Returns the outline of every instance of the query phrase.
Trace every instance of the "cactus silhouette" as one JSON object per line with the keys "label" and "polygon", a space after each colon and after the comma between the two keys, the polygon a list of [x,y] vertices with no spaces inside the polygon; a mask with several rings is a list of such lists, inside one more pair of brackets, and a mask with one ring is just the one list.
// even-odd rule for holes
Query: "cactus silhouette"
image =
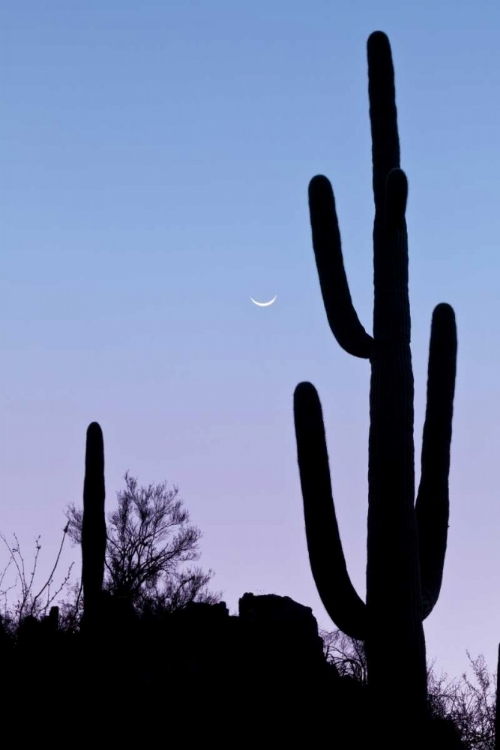
{"label": "cactus silhouette", "polygon": [[[449,511],[448,483],[457,344],[455,317],[450,305],[440,304],[433,311],[428,368],[427,403],[421,457],[421,479],[415,505],[414,446],[414,387],[411,356],[407,234],[405,214],[408,189],[405,173],[401,170],[393,65],[389,40],[383,32],[372,33],[367,45],[375,214],[373,233],[374,255],[374,296],[373,337],[365,331],[353,306],[343,263],[339,229],[332,186],[325,176],[313,177],[308,189],[313,245],[323,300],[330,327],[339,345],[351,355],[371,361],[366,604],[357,594],[347,571],[334,508],[322,411],[317,392],[310,383],[299,383],[294,394],[295,429],[310,565],[321,600],[336,626],[349,636],[365,641],[368,666],[369,693],[375,721],[384,724],[384,713],[398,715],[417,730],[426,715],[426,655],[422,620],[432,611],[440,593],[446,548]],[[399,664],[397,684],[388,663],[396,658]]]}
{"label": "cactus silhouette", "polygon": [[82,545],[82,577],[84,604],[83,622],[86,628],[95,624],[99,614],[99,609],[104,573],[106,545],[104,456],[103,434],[99,423],[93,422],[88,426],[86,440],[85,471],[83,499]]}

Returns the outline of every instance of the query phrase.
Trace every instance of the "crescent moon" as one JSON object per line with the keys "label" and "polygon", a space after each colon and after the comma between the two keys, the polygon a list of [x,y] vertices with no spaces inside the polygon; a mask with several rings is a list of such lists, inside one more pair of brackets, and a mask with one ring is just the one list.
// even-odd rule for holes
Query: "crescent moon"
{"label": "crescent moon", "polygon": [[256,305],[260,307],[266,307],[271,305],[276,301],[277,297],[275,294],[274,298],[267,302],[259,302],[250,297],[251,301]]}

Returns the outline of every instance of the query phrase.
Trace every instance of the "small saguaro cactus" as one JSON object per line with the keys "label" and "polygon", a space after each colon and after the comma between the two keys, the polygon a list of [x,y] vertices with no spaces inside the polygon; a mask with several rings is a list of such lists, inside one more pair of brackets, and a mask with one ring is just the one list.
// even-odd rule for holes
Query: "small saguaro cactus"
{"label": "small saguaro cactus", "polygon": [[95,623],[99,613],[99,606],[103,582],[107,536],[105,518],[104,450],[102,429],[96,421],[88,426],[86,439],[85,472],[83,498],[83,515],[81,544],[82,548],[82,577],[84,604],[84,611],[83,622],[87,628]]}
{"label": "small saguaro cactus", "polygon": [[[385,748],[398,720],[417,735],[427,716],[426,655],[422,621],[432,611],[440,592],[446,548],[449,511],[448,483],[457,344],[454,310],[447,304],[437,305],[432,317],[427,390],[427,402],[421,458],[421,478],[415,505],[414,437],[414,386],[411,355],[407,233],[405,214],[408,188],[406,176],[401,169],[392,57],[388,37],[377,31],[368,38],[368,64],[375,214],[373,234],[374,252],[374,300],[373,337],[365,331],[354,308],[343,263],[340,235],[332,186],[324,175],[313,178],[308,189],[313,245],[322,295],[330,328],[340,346],[351,355],[371,361],[368,495],[367,584],[366,605],[356,592],[348,574],[334,508],[322,410],[316,389],[309,383],[298,384],[294,395],[295,428],[309,558],[313,576],[324,606],[337,627],[351,637],[365,641],[368,666],[368,683],[376,736],[385,727]],[[409,747],[406,736],[400,747]]]}

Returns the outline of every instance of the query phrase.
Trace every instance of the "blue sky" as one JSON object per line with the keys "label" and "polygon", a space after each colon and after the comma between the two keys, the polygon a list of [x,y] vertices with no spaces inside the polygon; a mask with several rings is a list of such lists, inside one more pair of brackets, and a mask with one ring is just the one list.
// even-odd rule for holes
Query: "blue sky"
{"label": "blue sky", "polygon": [[[441,599],[426,625],[429,658],[455,677],[468,665],[465,650],[484,654],[492,670],[500,634],[500,494],[496,471],[500,449],[500,286],[499,235],[500,10],[494,3],[424,1],[416,5],[377,0],[156,1],[107,0],[65,1],[16,0],[0,10],[1,121],[0,180],[0,305],[2,366],[0,456],[3,495],[0,529],[9,539],[17,532],[28,564],[32,561],[33,538],[41,533],[40,583],[56,559],[67,502],[81,502],[85,433],[88,423],[97,419],[104,430],[108,507],[113,508],[127,468],[143,484],[165,480],[178,486],[195,523],[203,530],[202,565],[216,571],[214,582],[233,611],[244,591],[284,593],[312,607],[321,627],[332,627],[317,596],[308,563],[294,440],[292,398],[295,385],[306,378],[316,385],[323,403],[339,524],[351,575],[361,595],[365,594],[369,364],[346,355],[331,337],[322,305],[311,246],[307,199],[308,180],[318,172],[329,175],[336,194],[348,279],[361,320],[371,330],[373,205],[365,39],[377,28],[389,34],[394,55],[402,160],[410,185],[408,213],[418,461],[424,406],[429,327],[433,305],[445,300],[454,306],[458,322],[459,352],[452,460],[449,544]],[[279,296],[272,308],[257,309],[248,298],[268,299]],[[78,549],[69,549],[64,561],[79,564]]]}

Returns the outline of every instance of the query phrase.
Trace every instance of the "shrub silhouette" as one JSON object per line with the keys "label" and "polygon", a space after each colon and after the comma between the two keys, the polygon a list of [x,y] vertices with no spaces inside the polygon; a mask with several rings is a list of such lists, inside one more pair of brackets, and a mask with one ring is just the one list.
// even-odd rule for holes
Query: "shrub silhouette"
{"label": "shrub silhouette", "polygon": [[[450,737],[454,735],[465,750],[494,750],[495,734],[495,675],[489,674],[484,657],[480,655],[474,660],[466,651],[473,674],[473,681],[465,672],[458,678],[448,679],[448,675],[441,673],[438,677],[433,663],[427,668],[428,699],[429,711],[435,727],[441,724],[441,732]],[[339,675],[344,675],[363,685],[367,684],[367,669],[366,654],[363,641],[353,639],[338,630],[333,631],[319,631],[323,641],[325,657],[329,663],[333,664]],[[393,682],[397,685],[399,662],[397,654],[391,654],[387,660],[387,668],[393,675]]]}
{"label": "shrub silhouette", "polygon": [[[104,566],[103,588],[115,597],[122,597],[131,602],[138,613],[149,611],[172,611],[183,607],[192,601],[205,601],[214,603],[220,599],[220,595],[208,590],[207,586],[213,575],[212,570],[205,573],[198,567],[181,567],[186,563],[199,560],[200,529],[189,523],[189,514],[178,494],[178,488],[168,489],[166,482],[139,488],[137,479],[125,472],[126,489],[117,493],[118,508],[108,514],[107,539]],[[83,512],[71,503],[67,510],[70,539],[77,544],[82,544]]]}

